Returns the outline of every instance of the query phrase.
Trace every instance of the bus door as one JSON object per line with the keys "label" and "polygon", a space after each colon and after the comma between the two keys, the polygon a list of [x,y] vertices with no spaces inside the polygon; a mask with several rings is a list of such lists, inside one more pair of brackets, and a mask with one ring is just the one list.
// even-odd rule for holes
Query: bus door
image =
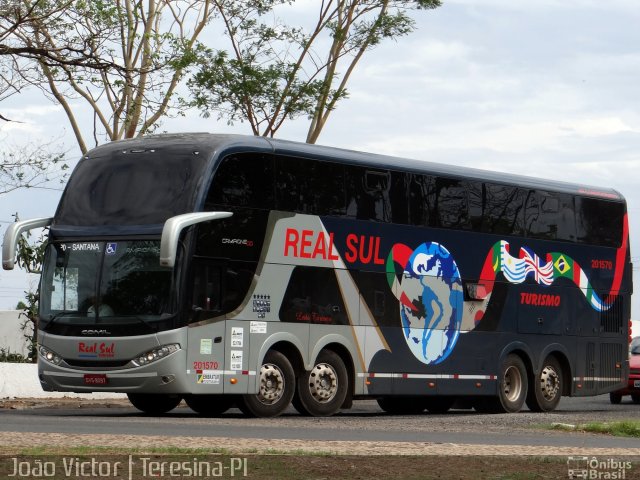
{"label": "bus door", "polygon": [[212,261],[195,258],[193,263],[192,290],[188,339],[187,371],[192,382],[191,392],[198,394],[218,394],[223,393],[225,363],[225,352],[226,324],[223,312],[224,302],[223,267]]}

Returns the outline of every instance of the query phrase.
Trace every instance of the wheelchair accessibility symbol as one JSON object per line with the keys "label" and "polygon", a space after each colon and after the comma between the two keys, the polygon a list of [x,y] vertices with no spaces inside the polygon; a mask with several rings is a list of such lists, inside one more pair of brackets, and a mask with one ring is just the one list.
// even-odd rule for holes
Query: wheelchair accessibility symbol
{"label": "wheelchair accessibility symbol", "polygon": [[118,243],[107,243],[105,253],[107,255],[114,255],[116,254],[117,244]]}

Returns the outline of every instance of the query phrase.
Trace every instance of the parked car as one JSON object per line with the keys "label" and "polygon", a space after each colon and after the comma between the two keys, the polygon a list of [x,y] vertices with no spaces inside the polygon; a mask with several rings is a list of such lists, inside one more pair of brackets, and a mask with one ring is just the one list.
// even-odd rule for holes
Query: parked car
{"label": "parked car", "polygon": [[630,371],[628,383],[627,387],[610,393],[610,402],[613,404],[617,404],[621,403],[622,397],[626,395],[630,395],[634,403],[640,404],[640,337],[634,337],[630,346],[630,355],[629,359]]}

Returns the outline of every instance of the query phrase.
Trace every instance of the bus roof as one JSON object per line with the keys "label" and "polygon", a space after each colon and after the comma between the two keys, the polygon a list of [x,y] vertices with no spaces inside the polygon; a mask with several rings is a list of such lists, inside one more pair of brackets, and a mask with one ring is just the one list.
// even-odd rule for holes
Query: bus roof
{"label": "bus roof", "polygon": [[257,151],[277,154],[315,158],[321,160],[379,168],[445,176],[461,179],[477,180],[518,186],[523,188],[579,195],[617,201],[624,201],[623,196],[614,189],[493,171],[445,164],[435,162],[397,157],[277,139],[245,135],[200,133],[178,133],[153,135],[132,139],[117,141],[97,147],[88,153],[85,158],[100,156],[114,150],[135,151],[141,149],[165,148],[178,149],[182,148],[196,150],[210,159],[215,160],[224,154],[243,151]]}

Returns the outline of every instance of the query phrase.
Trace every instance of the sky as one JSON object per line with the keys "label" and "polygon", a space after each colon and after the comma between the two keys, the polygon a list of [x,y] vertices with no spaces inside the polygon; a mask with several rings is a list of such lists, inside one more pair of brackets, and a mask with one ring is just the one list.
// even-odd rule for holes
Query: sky
{"label": "sky", "polygon": [[[445,0],[439,9],[414,13],[418,29],[409,36],[383,44],[363,59],[349,83],[350,97],[339,105],[316,143],[325,145],[614,188],[627,197],[635,284],[640,286],[640,86],[640,12],[636,0],[541,0],[531,1],[495,0]],[[41,140],[63,144],[73,164],[79,155],[62,110],[35,92],[27,92],[2,102],[2,114],[26,123],[0,124],[0,141],[16,147]],[[14,212],[19,212],[21,219],[53,215],[62,187],[53,184],[53,190],[18,191],[0,197],[0,235]],[[186,111],[183,117],[164,121],[161,131],[202,131],[250,134],[249,124],[228,125],[213,118],[204,119],[195,111]],[[0,309],[13,308],[24,290],[38,283],[22,272],[0,272]],[[289,124],[278,133],[280,138],[305,141],[307,123],[304,119]],[[297,15],[303,16],[314,9],[313,1],[299,3]],[[633,299],[632,316],[640,320],[640,292]]]}

